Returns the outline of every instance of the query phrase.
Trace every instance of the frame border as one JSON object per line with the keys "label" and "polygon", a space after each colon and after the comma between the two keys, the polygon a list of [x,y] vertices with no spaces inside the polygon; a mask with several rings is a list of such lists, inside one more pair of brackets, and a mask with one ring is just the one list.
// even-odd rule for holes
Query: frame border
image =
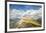
{"label": "frame border", "polygon": [[45,3],[43,2],[35,2],[23,1],[5,1],[5,33],[7,33],[7,2],[18,2],[29,3],[36,3],[43,4],[44,5],[43,12],[44,10],[43,14],[44,12],[44,18],[43,16],[44,20],[44,25],[43,29],[37,30],[29,30],[17,31],[9,31],[12,32],[24,32],[35,31],[41,31],[45,30]]}

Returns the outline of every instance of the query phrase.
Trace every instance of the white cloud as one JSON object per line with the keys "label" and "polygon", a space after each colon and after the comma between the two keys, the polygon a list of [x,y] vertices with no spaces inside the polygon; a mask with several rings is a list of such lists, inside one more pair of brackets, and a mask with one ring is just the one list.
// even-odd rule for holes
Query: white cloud
{"label": "white cloud", "polygon": [[38,9],[40,10],[32,10],[35,12],[31,12],[31,14],[32,18],[37,19],[41,17],[42,17],[42,8]]}
{"label": "white cloud", "polygon": [[10,11],[10,18],[13,19],[14,19],[18,16],[19,19],[24,12],[23,10],[19,10],[13,9],[11,10]]}
{"label": "white cloud", "polygon": [[25,12],[22,10],[18,10],[14,9],[10,11],[10,15],[11,17],[9,18],[14,19],[17,17],[18,14],[18,18],[20,18],[24,16],[24,15],[28,15],[29,17],[29,14],[31,18],[37,19],[42,16],[42,9],[41,8],[38,10],[28,10]]}

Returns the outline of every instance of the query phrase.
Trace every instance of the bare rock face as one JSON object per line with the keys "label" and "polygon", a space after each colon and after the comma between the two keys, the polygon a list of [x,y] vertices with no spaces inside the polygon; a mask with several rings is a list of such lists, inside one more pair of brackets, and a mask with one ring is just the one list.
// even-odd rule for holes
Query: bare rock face
{"label": "bare rock face", "polygon": [[[15,21],[12,21],[17,23],[13,23],[13,26],[12,26],[12,23],[11,26],[12,26],[12,28],[28,28],[28,27],[41,27],[41,23],[42,21],[41,21],[41,18],[42,18],[42,11],[39,10],[38,11],[33,11],[33,12],[27,11],[27,12],[21,12],[21,13],[20,12],[18,13],[18,10],[17,10],[16,11],[14,10],[10,12],[10,19],[15,20]],[[18,19],[15,18],[20,18],[19,22]],[[17,17],[19,15],[19,17]],[[37,12],[37,13],[36,12]],[[14,26],[14,27],[13,27]]]}
{"label": "bare rock face", "polygon": [[26,17],[22,17],[22,19],[18,22],[16,24],[16,28],[23,28],[34,27],[40,27],[41,25],[37,22],[39,21],[34,20],[31,18],[27,16]]}

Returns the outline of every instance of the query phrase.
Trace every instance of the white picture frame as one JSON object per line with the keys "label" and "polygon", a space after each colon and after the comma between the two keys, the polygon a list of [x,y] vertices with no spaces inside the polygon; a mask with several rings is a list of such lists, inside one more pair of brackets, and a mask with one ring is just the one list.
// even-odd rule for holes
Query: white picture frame
{"label": "white picture frame", "polygon": [[[31,31],[35,30],[33,31],[38,30],[44,30],[44,4],[42,2],[41,4],[36,2],[36,3],[31,2],[33,3],[29,2],[31,3],[26,2],[28,3],[24,2],[7,2],[7,32],[12,31],[29,31],[27,30]],[[11,30],[9,23],[10,25],[9,21],[10,23],[9,17],[10,19],[9,15],[10,7],[9,5],[11,4],[16,4],[27,5],[38,5],[36,6],[40,5],[41,6],[42,14],[42,20],[41,27],[37,27],[33,28],[29,27],[31,28],[18,28],[20,29],[16,28],[12,28]],[[36,11],[36,13],[37,13],[37,12]]]}

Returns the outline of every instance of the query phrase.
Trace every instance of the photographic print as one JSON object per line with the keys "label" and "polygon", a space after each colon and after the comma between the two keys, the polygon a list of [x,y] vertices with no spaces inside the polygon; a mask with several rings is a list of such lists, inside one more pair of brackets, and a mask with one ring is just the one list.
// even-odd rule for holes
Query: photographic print
{"label": "photographic print", "polygon": [[7,2],[7,31],[18,31],[31,30],[38,30],[43,29],[44,24],[43,26],[44,22],[44,12],[43,14],[44,10],[43,12],[44,5],[39,3],[29,3],[17,2]]}

